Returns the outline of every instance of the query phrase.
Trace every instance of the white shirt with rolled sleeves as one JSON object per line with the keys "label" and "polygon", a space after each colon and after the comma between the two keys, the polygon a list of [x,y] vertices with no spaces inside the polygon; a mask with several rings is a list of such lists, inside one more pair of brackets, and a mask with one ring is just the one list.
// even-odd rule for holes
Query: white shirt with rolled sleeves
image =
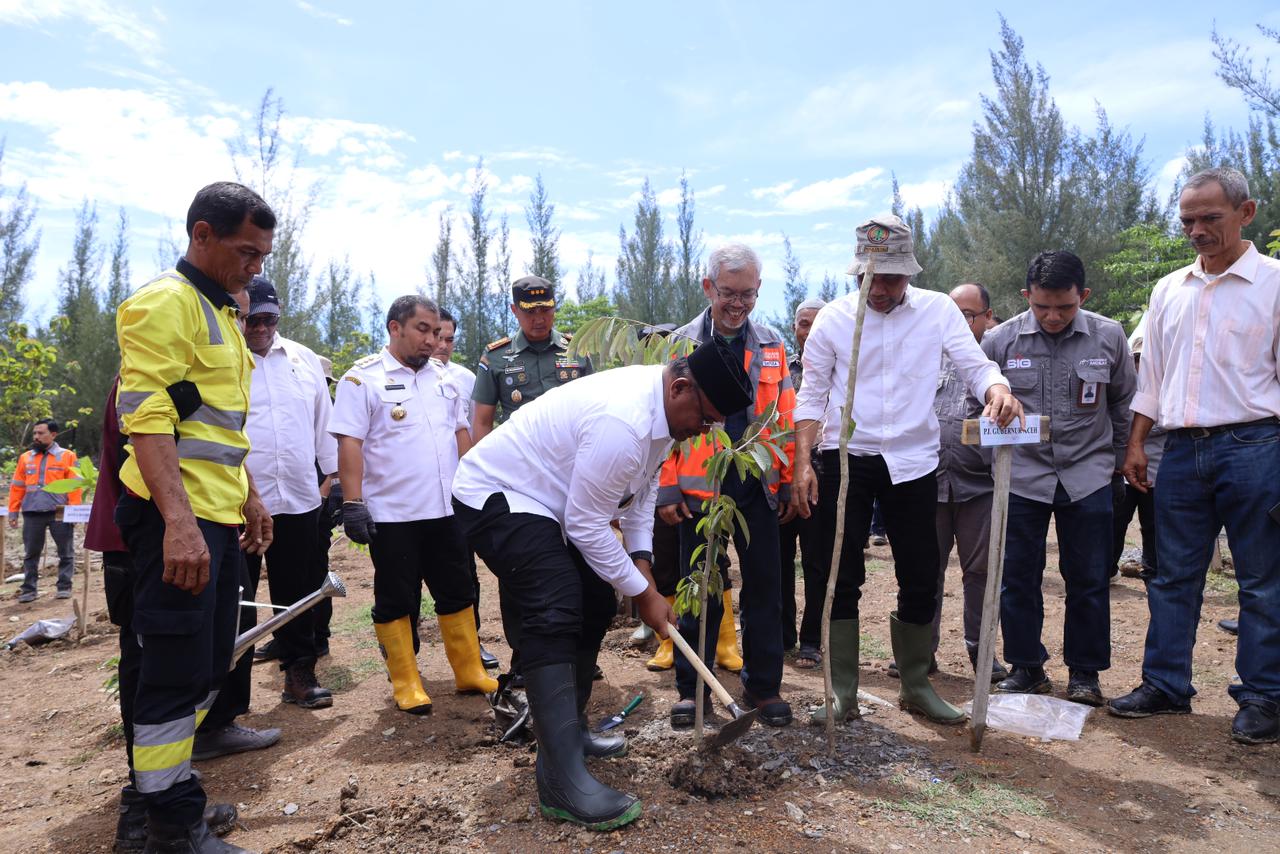
{"label": "white shirt with rolled sleeves", "polygon": [[374,522],[404,522],[441,518],[453,514],[449,491],[458,463],[456,430],[468,428],[463,399],[454,384],[447,381],[440,363],[431,361],[418,371],[405,367],[385,347],[380,353],[360,359],[338,382],[336,398],[328,429],[335,436],[348,436],[362,440],[364,467],[361,495]]}
{"label": "white shirt with rolled sleeves", "polygon": [[1164,277],[1154,288],[1146,318],[1146,330],[1138,373],[1138,389],[1131,402],[1132,411],[1148,417],[1165,430],[1244,423],[1280,416],[1280,284],[1280,261],[1261,255],[1252,244],[1240,258],[1219,277],[1206,274],[1199,260]]}
{"label": "white shirt with rolled sleeves", "polygon": [[[479,511],[491,495],[502,492],[512,513],[529,513],[557,520],[568,542],[574,545],[594,572],[625,596],[636,596],[649,585],[628,554],[652,549],[658,474],[673,445],[663,403],[663,366],[633,366],[593,374],[552,389],[515,411],[509,420],[474,446],[460,462],[452,493],[458,501]],[[610,526],[618,519],[624,540],[620,543]]]}
{"label": "white shirt with rolled sleeves", "polygon": [[[847,447],[853,456],[884,456],[893,484],[921,478],[938,468],[939,427],[933,407],[943,355],[949,356],[971,394],[981,402],[992,385],[1008,383],[996,365],[985,356],[955,303],[945,294],[907,286],[903,302],[887,314],[867,308],[864,320],[853,412],[856,428]],[[793,415],[795,421],[812,420],[824,422],[820,449],[838,449],[841,411],[844,405],[857,304],[857,289],[830,303],[818,313],[803,352],[804,378]]]}
{"label": "white shirt with rolled sleeves", "polygon": [[318,507],[321,501],[316,472],[316,464],[326,475],[337,471],[337,443],[328,428],[332,405],[323,369],[316,354],[305,346],[277,334],[265,357],[253,354],[254,366],[251,378],[250,401],[246,430],[251,446],[246,463],[267,510],[272,515],[306,513]]}

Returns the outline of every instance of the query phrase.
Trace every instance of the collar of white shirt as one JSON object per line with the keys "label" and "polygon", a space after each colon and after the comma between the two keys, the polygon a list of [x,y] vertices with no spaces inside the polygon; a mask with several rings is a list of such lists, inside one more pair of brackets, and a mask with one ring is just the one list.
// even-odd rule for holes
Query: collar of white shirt
{"label": "collar of white shirt", "polygon": [[1188,269],[1187,277],[1195,277],[1205,282],[1218,281],[1228,276],[1233,276],[1252,284],[1256,278],[1261,256],[1256,247],[1251,241],[1242,241],[1247,244],[1243,254],[1224,273],[1217,275],[1206,273],[1203,268],[1202,259],[1199,255]]}

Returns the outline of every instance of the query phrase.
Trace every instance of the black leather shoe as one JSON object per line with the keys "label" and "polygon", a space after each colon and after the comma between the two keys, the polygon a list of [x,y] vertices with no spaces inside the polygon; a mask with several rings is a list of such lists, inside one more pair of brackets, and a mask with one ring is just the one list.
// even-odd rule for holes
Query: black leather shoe
{"label": "black leather shoe", "polygon": [[262,645],[254,648],[253,659],[255,663],[279,659],[278,649],[275,640],[273,639]]}
{"label": "black leather shoe", "polygon": [[1238,619],[1223,619],[1218,622],[1218,627],[1222,630],[1232,635],[1238,635]]}
{"label": "black leather shoe", "polygon": [[[991,684],[994,685],[1008,678],[1010,674],[1004,664],[1000,662],[998,658],[993,658],[991,674]],[[977,650],[973,649],[969,651],[969,659],[976,674],[977,667],[976,663],[977,657]]]}
{"label": "black leather shoe", "polygon": [[1010,676],[996,684],[996,691],[1000,693],[1043,694],[1051,692],[1052,684],[1042,667],[1029,668],[1014,665]]}
{"label": "black leather shoe", "polygon": [[481,661],[485,669],[493,670],[500,668],[500,663],[497,657],[491,653],[481,645],[480,650],[480,655]]}
{"label": "black leather shoe", "polygon": [[1240,743],[1252,745],[1256,744],[1275,743],[1280,737],[1280,714],[1275,703],[1256,700],[1244,700],[1233,720],[1231,734],[1233,739]]}
{"label": "black leather shoe", "polygon": [[283,702],[297,705],[305,709],[316,709],[332,707],[333,702],[330,690],[319,685],[315,673],[313,661],[298,661],[291,665],[286,672],[285,685],[281,698]]}
{"label": "black leather shoe", "polygon": [[1177,702],[1168,697],[1164,692],[1143,681],[1141,685],[1125,696],[1112,699],[1107,705],[1108,712],[1119,717],[1134,718],[1141,718],[1157,714],[1189,714],[1191,710],[1189,702]]}
{"label": "black leather shoe", "polygon": [[[114,849],[117,854],[138,854],[144,850],[147,838],[147,823],[145,797],[131,785],[122,788]],[[230,804],[208,803],[204,812],[204,818],[210,833],[219,836],[229,833],[235,826],[238,816],[235,806]]]}
{"label": "black leather shoe", "polygon": [[756,700],[749,694],[743,693],[743,707],[748,710],[758,708],[760,721],[768,726],[779,727],[788,726],[793,720],[792,709],[789,703],[777,697],[764,700]]}
{"label": "black leather shoe", "polygon": [[1101,692],[1097,671],[1080,670],[1072,668],[1070,672],[1066,696],[1070,701],[1096,707],[1102,706],[1106,701]]}

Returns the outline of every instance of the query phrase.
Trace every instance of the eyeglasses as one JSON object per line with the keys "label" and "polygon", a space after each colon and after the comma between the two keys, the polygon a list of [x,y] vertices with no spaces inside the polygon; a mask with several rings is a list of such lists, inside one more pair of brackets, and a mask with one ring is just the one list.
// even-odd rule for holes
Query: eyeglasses
{"label": "eyeglasses", "polygon": [[962,309],[961,312],[967,322],[971,323],[978,318],[984,316],[987,312],[974,312]]}
{"label": "eyeglasses", "polygon": [[250,328],[260,326],[269,328],[277,326],[280,320],[279,315],[255,315],[247,318],[245,322],[246,326]]}
{"label": "eyeglasses", "polygon": [[758,290],[754,289],[741,292],[735,292],[723,290],[713,282],[711,286],[718,298],[727,304],[736,304],[744,306],[754,305],[758,297]]}

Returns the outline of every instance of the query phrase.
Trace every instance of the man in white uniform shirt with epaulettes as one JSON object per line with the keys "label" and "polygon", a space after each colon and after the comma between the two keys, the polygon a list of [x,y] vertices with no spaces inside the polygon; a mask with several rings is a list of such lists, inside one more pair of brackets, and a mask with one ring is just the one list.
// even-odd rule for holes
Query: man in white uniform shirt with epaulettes
{"label": "man in white uniform shirt with epaulettes", "polygon": [[444,376],[441,365],[432,359],[440,323],[437,305],[423,296],[397,297],[387,314],[388,343],[381,352],[359,360],[340,380],[329,430],[338,438],[339,472],[343,493],[342,524],[351,541],[369,545],[374,568],[373,624],[390,673],[397,708],[413,714],[428,714],[432,702],[423,687],[416,660],[422,583],[426,584],[433,599],[456,688],[461,693],[490,692],[498,687],[482,667],[474,621],[474,597],[463,539],[455,523],[449,492],[460,455],[471,446],[462,395]]}

